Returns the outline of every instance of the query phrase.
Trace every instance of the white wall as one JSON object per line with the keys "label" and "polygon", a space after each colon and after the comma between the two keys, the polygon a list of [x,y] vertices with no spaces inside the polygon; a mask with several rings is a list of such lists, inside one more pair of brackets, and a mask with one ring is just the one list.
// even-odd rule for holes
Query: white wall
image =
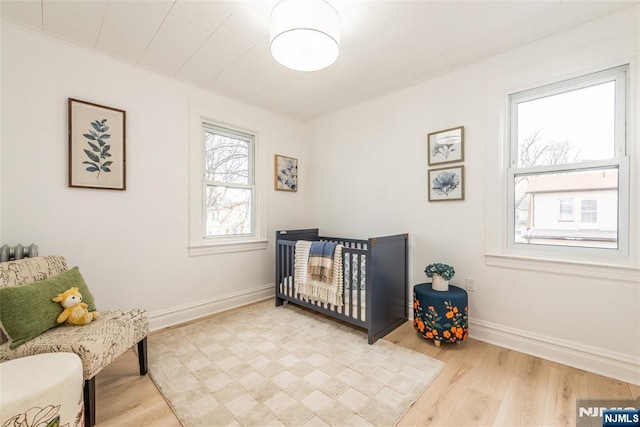
{"label": "white wall", "polygon": [[[458,70],[311,122],[309,178],[311,199],[310,210],[324,234],[360,237],[408,232],[410,237],[410,285],[427,281],[423,270],[428,263],[440,261],[456,266],[456,276],[452,281],[463,286],[466,277],[476,278],[477,291],[470,294],[471,336],[612,376],[640,383],[640,273],[636,247],[628,267],[620,267],[620,281],[572,274],[580,267],[560,265],[560,275],[525,267],[501,268],[487,265],[485,253],[501,252],[502,240],[495,246],[491,236],[506,228],[500,218],[506,208],[502,198],[507,185],[493,178],[501,176],[502,112],[494,98],[503,81],[526,70],[534,70],[535,84],[591,68],[607,67],[619,60],[633,60],[639,51],[638,43],[640,15],[637,7]],[[465,200],[456,202],[427,202],[427,133],[465,125]],[[638,170],[638,137],[633,123],[631,144],[632,170]],[[637,212],[638,184],[636,173],[632,177],[634,212]],[[638,80],[634,78],[632,89],[633,113],[638,92]],[[638,242],[640,235],[637,225],[632,225],[632,240]],[[555,74],[545,74],[545,63]]]}
{"label": "white wall", "polygon": [[[267,232],[271,241],[275,229],[301,226],[304,190],[294,193],[274,192],[273,187],[273,154],[277,153],[299,158],[304,163],[303,126],[280,116],[206,91],[121,61],[2,22],[2,96],[1,235],[6,243],[38,243],[41,254],[63,254],[71,266],[79,265],[101,309],[145,306],[155,318],[155,327],[169,323],[273,292],[267,285],[273,283],[274,255],[272,241],[267,250],[196,257],[188,257],[189,105],[193,103],[226,112],[222,121],[237,120],[235,125],[259,131],[259,143],[268,145],[262,167],[263,190],[267,192]],[[70,97],[127,110],[127,190],[119,191],[67,188],[67,101]],[[236,294],[257,291],[243,297]]]}

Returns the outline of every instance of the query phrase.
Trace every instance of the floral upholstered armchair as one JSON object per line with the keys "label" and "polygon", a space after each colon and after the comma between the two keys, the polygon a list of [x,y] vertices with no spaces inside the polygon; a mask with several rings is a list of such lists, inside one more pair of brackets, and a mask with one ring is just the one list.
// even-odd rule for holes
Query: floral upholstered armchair
{"label": "floral upholstered armchair", "polygon": [[71,287],[78,286],[90,310],[95,310],[93,299],[77,267],[69,270],[63,256],[43,256],[0,263],[0,323],[2,327],[0,334],[0,362],[21,357],[45,353],[68,352],[77,354],[82,361],[84,382],[85,426],[95,426],[95,376],[118,357],[137,344],[140,371],[140,375],[147,374],[147,356],[146,339],[149,329],[148,315],[144,309],[100,311],[100,316],[89,324],[81,326],[58,325],[56,319],[42,314],[51,308],[51,304],[56,304],[62,312],[62,306],[51,301],[53,297]]}

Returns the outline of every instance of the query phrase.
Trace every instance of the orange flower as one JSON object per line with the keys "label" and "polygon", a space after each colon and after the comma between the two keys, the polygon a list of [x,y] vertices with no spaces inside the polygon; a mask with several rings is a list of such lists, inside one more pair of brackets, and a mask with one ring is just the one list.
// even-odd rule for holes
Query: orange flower
{"label": "orange flower", "polygon": [[453,318],[454,315],[452,311],[448,311],[446,314],[446,318],[449,319]]}
{"label": "orange flower", "polygon": [[451,333],[450,332],[445,330],[443,333],[444,337],[448,339],[451,337]]}
{"label": "orange flower", "polygon": [[458,308],[456,307],[454,307],[453,310],[454,313],[458,313]]}
{"label": "orange flower", "polygon": [[424,330],[424,326],[425,328],[424,322],[420,321],[418,321],[418,328],[420,332],[423,332]]}
{"label": "orange flower", "polygon": [[431,339],[433,338],[433,334],[431,332],[427,332],[426,335],[427,338]]}
{"label": "orange flower", "polygon": [[417,309],[418,305],[417,300],[415,300],[413,305],[414,309]]}
{"label": "orange flower", "polygon": [[455,327],[457,326],[452,326],[451,329],[452,332],[455,333],[457,328]]}
{"label": "orange flower", "polygon": [[438,331],[436,329],[432,329],[434,330],[432,331],[434,336],[437,336],[438,335]]}
{"label": "orange flower", "polygon": [[463,336],[463,332],[462,328],[458,328],[458,330],[456,332],[456,337],[458,338],[462,338]]}

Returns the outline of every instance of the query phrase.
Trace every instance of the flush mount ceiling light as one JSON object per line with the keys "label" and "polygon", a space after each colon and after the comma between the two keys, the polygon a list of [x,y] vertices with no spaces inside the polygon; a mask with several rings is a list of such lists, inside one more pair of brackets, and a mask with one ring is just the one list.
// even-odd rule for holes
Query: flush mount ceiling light
{"label": "flush mount ceiling light", "polygon": [[288,68],[299,71],[315,71],[323,69],[333,64],[339,56],[340,38],[340,21],[337,11],[326,0],[281,0],[274,7],[271,14],[270,41],[272,55],[276,61]]}

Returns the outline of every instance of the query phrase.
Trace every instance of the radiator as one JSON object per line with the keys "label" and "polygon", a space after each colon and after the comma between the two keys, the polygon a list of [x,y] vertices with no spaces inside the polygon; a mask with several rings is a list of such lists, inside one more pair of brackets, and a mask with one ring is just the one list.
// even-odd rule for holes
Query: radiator
{"label": "radiator", "polygon": [[36,257],[38,254],[38,246],[34,244],[28,246],[24,246],[20,244],[12,247],[6,244],[0,247],[0,262],[3,262],[13,260],[18,260],[27,257]]}

